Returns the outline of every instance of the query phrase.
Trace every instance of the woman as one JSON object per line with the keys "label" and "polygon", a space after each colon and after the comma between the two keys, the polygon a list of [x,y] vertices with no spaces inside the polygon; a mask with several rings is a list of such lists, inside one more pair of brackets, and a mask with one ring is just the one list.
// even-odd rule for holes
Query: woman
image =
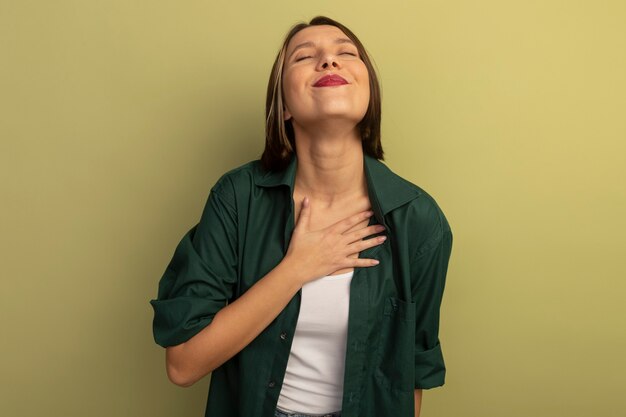
{"label": "woman", "polygon": [[444,385],[445,367],[438,336],[440,307],[452,242],[450,226],[435,200],[422,189],[392,172],[381,160],[384,154],[380,143],[380,91],[374,69],[361,42],[348,28],[329,18],[320,16],[291,28],[276,59],[268,87],[266,147],[261,158],[232,169],[221,176],[211,190],[199,223],[183,236],[159,284],[158,298],[150,301],[155,313],[153,328],[156,343],[166,348],[167,376],[177,385],[190,386],[211,372],[206,417],[360,416],[419,416],[422,390]]}

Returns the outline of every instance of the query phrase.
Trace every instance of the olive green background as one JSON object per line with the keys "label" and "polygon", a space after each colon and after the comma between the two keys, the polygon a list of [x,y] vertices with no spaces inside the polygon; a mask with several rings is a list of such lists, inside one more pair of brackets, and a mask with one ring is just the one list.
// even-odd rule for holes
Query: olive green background
{"label": "olive green background", "polygon": [[625,325],[626,256],[626,4],[622,1],[486,1],[343,2],[121,1],[0,1],[0,163],[2,204],[0,250],[2,255],[0,401],[3,416],[203,416],[209,377],[186,390],[167,381],[163,350],[152,341],[150,300],[179,239],[199,218],[211,186],[224,171],[259,157],[262,151],[265,92],[271,66],[286,30],[293,24],[323,13],[347,25],[361,38],[377,66],[383,90],[383,142],[389,167],[434,195],[449,219],[455,238],[442,310],[441,341],[448,370],[445,386],[424,392],[423,417],[619,416],[626,408]]}

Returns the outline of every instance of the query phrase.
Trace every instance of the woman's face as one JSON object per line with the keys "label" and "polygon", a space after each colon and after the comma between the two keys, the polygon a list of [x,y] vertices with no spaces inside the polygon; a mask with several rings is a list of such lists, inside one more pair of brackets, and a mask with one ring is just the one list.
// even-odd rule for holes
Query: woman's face
{"label": "woman's face", "polygon": [[[360,59],[357,47],[352,42],[339,28],[329,25],[319,25],[305,28],[294,35],[288,45],[283,70],[282,84],[285,107],[285,120],[292,118],[292,123],[303,126],[310,125],[331,119],[347,120],[355,125],[363,119],[368,108],[370,93],[368,72],[364,62]],[[329,74],[335,74],[344,78],[348,84],[317,87],[313,85],[322,77]],[[298,47],[304,43],[310,44]]]}

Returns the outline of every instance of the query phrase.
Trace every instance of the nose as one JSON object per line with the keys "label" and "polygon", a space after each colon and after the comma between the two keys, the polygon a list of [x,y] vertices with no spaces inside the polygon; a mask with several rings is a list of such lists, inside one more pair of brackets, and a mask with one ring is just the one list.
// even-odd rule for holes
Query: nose
{"label": "nose", "polygon": [[328,53],[323,55],[318,64],[318,69],[324,70],[330,67],[339,68],[340,66],[336,58],[333,54]]}

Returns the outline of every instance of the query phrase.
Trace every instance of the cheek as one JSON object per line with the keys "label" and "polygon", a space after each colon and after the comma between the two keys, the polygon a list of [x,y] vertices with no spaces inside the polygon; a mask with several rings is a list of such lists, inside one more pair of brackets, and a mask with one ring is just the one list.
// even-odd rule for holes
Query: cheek
{"label": "cheek", "polygon": [[363,63],[359,68],[359,77],[362,83],[368,86],[369,86],[369,74],[367,68]]}
{"label": "cheek", "polygon": [[283,78],[282,86],[282,90],[283,100],[287,106],[291,107],[293,94],[292,87],[292,80],[289,78]]}
{"label": "cheek", "polygon": [[286,77],[284,75],[282,87],[284,92],[286,96],[289,96],[294,94],[297,92],[299,83],[298,79],[298,75],[293,73],[289,73]]}
{"label": "cheek", "polygon": [[367,68],[361,60],[359,63],[353,63],[355,64],[351,69],[351,71],[359,85],[359,88],[369,88],[369,74]]}
{"label": "cheek", "polygon": [[364,99],[369,99],[370,92],[370,88],[369,79],[367,71],[366,71],[359,75],[359,88],[361,92]]}

